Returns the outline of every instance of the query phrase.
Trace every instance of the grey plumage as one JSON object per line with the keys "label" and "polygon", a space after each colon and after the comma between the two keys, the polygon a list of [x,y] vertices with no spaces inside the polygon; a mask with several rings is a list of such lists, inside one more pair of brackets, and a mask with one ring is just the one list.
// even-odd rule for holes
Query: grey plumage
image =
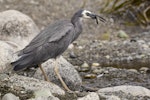
{"label": "grey plumage", "polygon": [[[84,16],[83,13],[84,10],[79,10],[79,11],[75,13],[70,22],[70,20],[57,21],[56,23],[52,24],[47,27],[36,36],[24,49],[19,52],[19,56],[22,56],[16,61],[11,63],[13,66],[15,71],[17,71],[21,69],[33,67],[38,65],[46,61],[51,58],[55,58],[62,54],[68,47],[73,41],[77,39],[79,35],[82,31],[82,23],[81,18]],[[97,19],[96,15],[95,14],[95,19]],[[93,18],[91,19],[94,19],[94,17],[92,16]]]}

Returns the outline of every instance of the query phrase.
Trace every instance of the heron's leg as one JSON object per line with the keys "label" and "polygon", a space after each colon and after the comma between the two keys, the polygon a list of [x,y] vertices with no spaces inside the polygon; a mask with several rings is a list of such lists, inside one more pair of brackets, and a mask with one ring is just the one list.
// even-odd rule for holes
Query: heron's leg
{"label": "heron's leg", "polygon": [[41,69],[43,76],[44,74],[44,79],[49,82],[51,81],[49,79],[42,67],[40,63],[38,66],[40,67],[40,71]]}
{"label": "heron's leg", "polygon": [[58,65],[57,60],[58,59],[55,59],[55,63],[54,70],[56,74],[61,82],[61,83],[66,90],[70,92],[72,92],[65,83],[62,78],[60,74],[59,73]]}

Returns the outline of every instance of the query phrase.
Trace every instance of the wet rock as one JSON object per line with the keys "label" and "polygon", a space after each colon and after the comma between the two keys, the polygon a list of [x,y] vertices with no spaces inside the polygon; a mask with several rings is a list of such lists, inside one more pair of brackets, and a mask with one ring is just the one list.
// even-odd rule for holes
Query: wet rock
{"label": "wet rock", "polygon": [[121,85],[123,86],[117,86],[113,87],[103,88],[99,90],[98,90],[97,94],[98,93],[100,97],[101,98],[105,99],[104,98],[107,100],[108,96],[109,98],[113,95],[114,96],[117,96],[118,100],[124,100],[122,99],[133,100],[137,100],[135,99],[140,100],[138,99],[148,100],[144,98],[146,98],[150,99],[150,90],[146,88],[139,86]]}
{"label": "wet rock", "polygon": [[100,100],[98,95],[99,94],[92,92],[90,93],[84,97],[76,99],[79,100]]}
{"label": "wet rock", "polygon": [[6,37],[8,38],[15,37],[17,37],[14,39],[26,37],[30,38],[27,36],[31,35],[30,36],[34,34],[34,35],[38,33],[39,31],[39,30],[31,18],[24,14],[18,11],[14,10],[6,10],[8,11],[0,12],[0,35],[3,37],[0,37],[0,39],[2,39]]}
{"label": "wet rock", "polygon": [[2,98],[2,100],[20,100],[19,97],[18,97],[11,93],[9,93],[5,94]]}
{"label": "wet rock", "polygon": [[40,80],[32,78],[16,75],[7,76],[7,78],[5,74],[0,74],[2,75],[0,76],[4,75],[6,78],[1,79],[0,82],[0,90],[3,94],[11,92],[11,93],[15,93],[14,94],[19,96],[21,98],[19,99],[25,100],[30,98],[34,96],[34,91],[43,90],[41,89],[46,89],[50,91],[52,93],[58,95],[65,95],[65,93],[61,88],[56,85],[55,84]]}
{"label": "wet rock", "polygon": [[[80,76],[73,66],[69,63],[62,57],[61,57],[58,59],[57,60],[60,74],[65,82],[68,86],[70,89],[75,90],[79,90],[82,83],[82,80]],[[48,60],[48,61],[43,64],[42,63],[43,68],[47,74],[50,80],[51,81],[60,86],[61,86],[60,80],[59,80],[54,71],[55,61],[56,60]],[[34,77],[40,79],[44,79],[40,69],[39,69],[35,72]]]}

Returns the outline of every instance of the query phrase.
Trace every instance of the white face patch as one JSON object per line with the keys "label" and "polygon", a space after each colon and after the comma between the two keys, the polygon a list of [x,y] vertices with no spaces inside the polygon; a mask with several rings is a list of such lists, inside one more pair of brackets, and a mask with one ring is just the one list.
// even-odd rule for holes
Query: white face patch
{"label": "white face patch", "polygon": [[91,18],[89,15],[88,17],[86,13],[90,13],[91,15],[91,12],[86,10],[83,10],[82,14],[83,16],[83,18]]}

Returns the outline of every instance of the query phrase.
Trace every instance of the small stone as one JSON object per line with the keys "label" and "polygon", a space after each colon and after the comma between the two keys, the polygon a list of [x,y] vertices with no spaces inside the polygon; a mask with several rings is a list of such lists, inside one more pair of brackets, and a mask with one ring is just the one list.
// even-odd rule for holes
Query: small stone
{"label": "small stone", "polygon": [[78,49],[83,49],[83,47],[82,46],[78,46]]}
{"label": "small stone", "polygon": [[128,38],[129,37],[125,31],[121,30],[120,30],[117,35],[119,38]]}
{"label": "small stone", "polygon": [[127,71],[130,71],[135,73],[139,72],[135,69],[130,69]]}
{"label": "small stone", "polygon": [[97,67],[101,64],[97,63],[92,63],[93,68],[94,67]]}
{"label": "small stone", "polygon": [[87,72],[91,69],[87,68],[79,68],[78,71],[81,72]]}
{"label": "small stone", "polygon": [[150,47],[146,44],[144,44],[141,46],[145,49],[148,49]]}
{"label": "small stone", "polygon": [[81,66],[79,70],[80,71],[85,72],[90,70],[90,67],[89,66],[85,61]]}
{"label": "small stone", "polygon": [[141,73],[148,73],[146,72],[150,69],[146,67],[143,67],[139,69]]}
{"label": "small stone", "polygon": [[108,74],[109,72],[110,71],[106,70],[105,69],[104,74]]}
{"label": "small stone", "polygon": [[68,48],[69,49],[73,49],[74,47],[73,43],[72,45],[71,43]]}
{"label": "small stone", "polygon": [[108,55],[104,56],[108,59],[110,59],[110,56]]}
{"label": "small stone", "polygon": [[71,52],[70,53],[69,57],[72,58],[72,59],[77,57],[73,51]]}
{"label": "small stone", "polygon": [[100,78],[105,74],[100,74],[96,76],[98,77],[96,78]]}
{"label": "small stone", "polygon": [[4,95],[2,99],[3,100],[20,100],[19,97],[18,97],[11,93],[8,93]]}
{"label": "small stone", "polygon": [[91,79],[96,78],[96,75],[94,74],[88,74],[83,77],[86,79]]}
{"label": "small stone", "polygon": [[83,68],[89,68],[89,65],[85,62],[80,66]]}
{"label": "small stone", "polygon": [[95,69],[92,71],[94,74],[99,74],[103,72],[101,71],[103,70]]}

